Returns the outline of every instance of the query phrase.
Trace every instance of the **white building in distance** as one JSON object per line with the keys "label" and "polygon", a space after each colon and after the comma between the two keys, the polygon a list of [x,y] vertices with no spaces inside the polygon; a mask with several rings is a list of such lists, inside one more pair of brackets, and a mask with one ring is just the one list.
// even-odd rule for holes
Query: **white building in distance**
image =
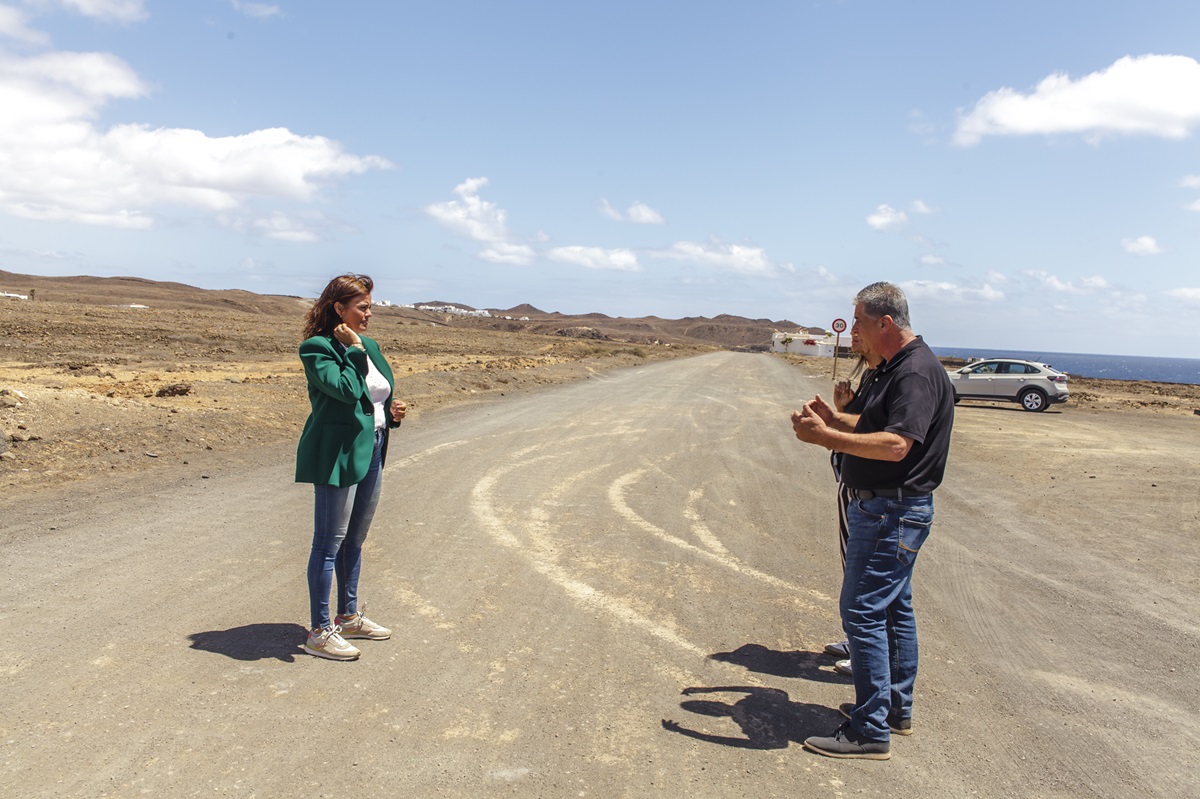
{"label": "white building in distance", "polygon": [[771,351],[776,352],[790,353],[822,357],[833,357],[837,344],[834,334],[822,331],[802,329],[788,332],[776,331],[773,334]]}

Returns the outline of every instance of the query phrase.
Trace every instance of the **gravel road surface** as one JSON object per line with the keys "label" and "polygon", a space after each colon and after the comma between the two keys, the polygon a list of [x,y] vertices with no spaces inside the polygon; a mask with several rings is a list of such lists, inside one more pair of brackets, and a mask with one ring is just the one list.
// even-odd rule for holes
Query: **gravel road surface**
{"label": "gravel road surface", "polygon": [[393,438],[380,508],[368,544],[361,586],[370,617],[396,630],[389,642],[364,641],[359,662],[332,663],[301,652],[308,607],[304,578],[311,528],[311,487],[291,483],[293,448],[265,447],[219,467],[170,467],[152,475],[87,481],[25,496],[0,495],[0,616],[4,622],[1,777],[11,796],[646,797],[958,797],[1195,796],[1200,763],[1200,553],[1200,419],[960,405],[949,473],[915,578],[923,657],[911,737],[894,740],[890,762],[838,761],[806,753],[797,742],[832,729],[853,689],[820,650],[840,637],[834,488],[826,453],[793,439],[788,413],[830,382],[770,356],[724,352],[601,374],[577,383],[424,415]]}

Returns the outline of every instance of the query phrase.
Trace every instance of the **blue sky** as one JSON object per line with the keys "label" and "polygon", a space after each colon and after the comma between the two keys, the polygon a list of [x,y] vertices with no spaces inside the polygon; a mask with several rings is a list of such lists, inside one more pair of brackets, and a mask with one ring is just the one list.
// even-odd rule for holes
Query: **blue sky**
{"label": "blue sky", "polygon": [[526,301],[548,311],[676,318],[726,313],[828,327],[835,317],[850,318],[853,293],[871,281],[889,279],[908,290],[915,330],[936,346],[1200,357],[1200,2],[842,0],[838,2],[384,2],[249,2],[238,0],[0,0],[0,269],[44,275],[131,275],[215,288],[314,296],[333,274],[356,270],[376,278],[376,298],[400,303],[437,300],[504,309]]}

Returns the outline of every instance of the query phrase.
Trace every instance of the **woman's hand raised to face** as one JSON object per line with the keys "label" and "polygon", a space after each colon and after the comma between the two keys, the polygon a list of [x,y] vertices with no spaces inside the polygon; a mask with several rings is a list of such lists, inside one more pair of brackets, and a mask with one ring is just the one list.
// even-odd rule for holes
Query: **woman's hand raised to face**
{"label": "woman's hand raised to face", "polygon": [[348,347],[352,346],[362,348],[361,337],[344,323],[336,326],[333,331],[335,338],[344,345]]}
{"label": "woman's hand raised to face", "polygon": [[855,395],[850,385],[849,381],[839,381],[834,388],[834,405],[839,412],[844,411],[847,404],[853,399]]}

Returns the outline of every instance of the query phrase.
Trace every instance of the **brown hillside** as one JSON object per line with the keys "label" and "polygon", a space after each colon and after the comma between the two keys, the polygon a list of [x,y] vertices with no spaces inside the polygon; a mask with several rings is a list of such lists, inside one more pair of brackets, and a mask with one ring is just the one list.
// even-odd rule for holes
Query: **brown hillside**
{"label": "brown hillside", "polygon": [[[466,317],[450,313],[420,310],[396,306],[376,309],[376,313],[410,321],[460,328],[604,339],[637,344],[665,344],[711,346],[726,349],[768,350],[774,330],[796,331],[800,326],[788,320],[748,319],[723,313],[713,318],[687,317],[679,319],[613,317],[597,312],[573,315],[543,311],[529,304],[522,304],[506,310],[488,309],[491,318]],[[120,306],[145,305],[155,309],[230,310],[296,316],[296,309],[306,307],[312,300],[292,296],[260,294],[239,290],[207,290],[173,282],[162,282],[133,277],[46,277],[18,274],[0,270],[0,291],[27,294],[33,289],[37,300]],[[474,311],[473,306],[442,300],[414,303],[431,306],[451,306]]]}
{"label": "brown hillside", "polygon": [[600,313],[569,315],[556,312],[542,312],[527,304],[507,311],[489,309],[492,318],[473,317],[456,320],[455,324],[482,329],[529,332],[552,335],[591,335],[577,332],[582,329],[598,332],[610,340],[642,344],[681,344],[711,346],[726,349],[768,350],[773,334],[776,330],[797,330],[799,326],[787,320],[775,322],[767,319],[749,319],[723,314],[711,319],[704,317],[687,317],[679,319],[665,319],[654,316],[635,318],[613,317]]}

